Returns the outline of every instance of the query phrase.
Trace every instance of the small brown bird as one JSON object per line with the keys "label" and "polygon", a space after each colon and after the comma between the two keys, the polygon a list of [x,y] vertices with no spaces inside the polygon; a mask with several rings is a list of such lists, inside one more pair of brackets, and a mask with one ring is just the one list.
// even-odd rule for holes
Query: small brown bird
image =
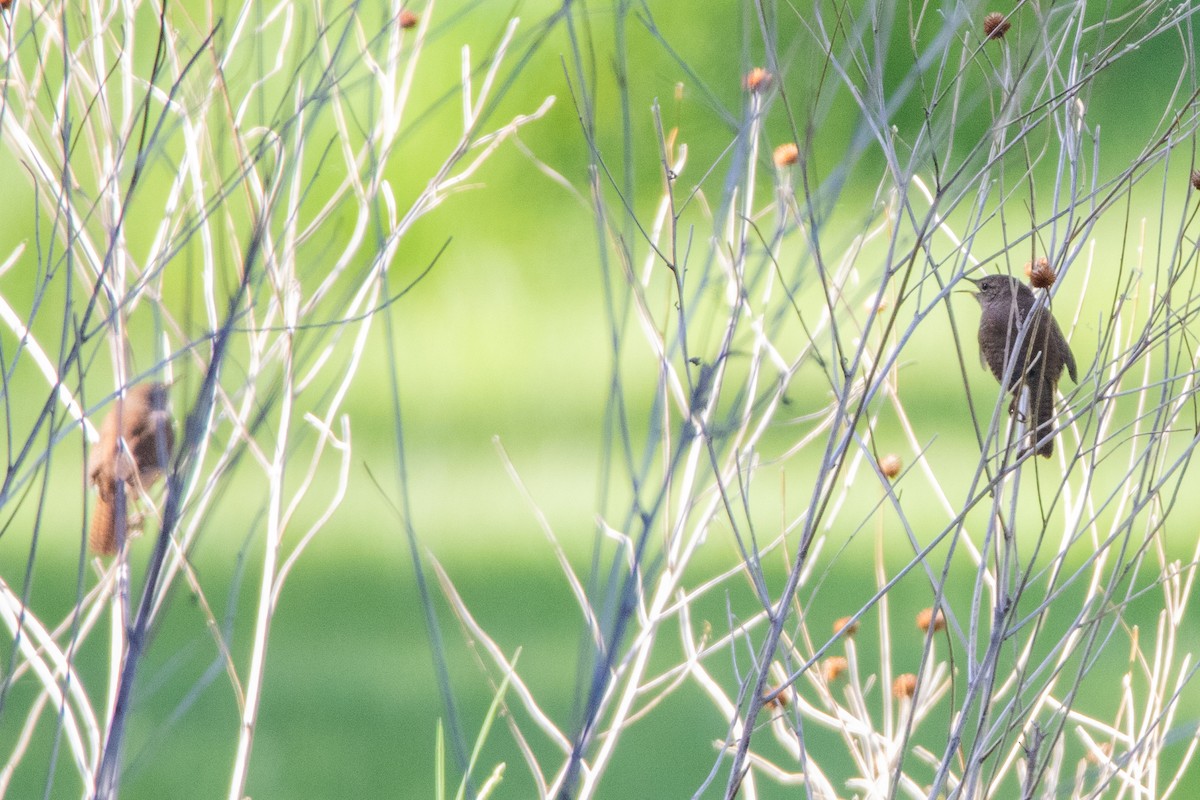
{"label": "small brown bird", "polygon": [[[89,534],[89,542],[93,550],[100,555],[114,555],[118,548],[117,521],[117,485],[124,481],[124,510],[141,491],[148,488],[166,471],[174,445],[174,434],[170,414],[167,409],[168,395],[166,386],[160,383],[145,383],[130,388],[123,398],[119,397],[100,428],[100,441],[92,453],[90,479],[98,489],[99,495]],[[122,531],[128,528],[128,516],[126,512]]]}
{"label": "small brown bird", "polygon": [[[1073,382],[1077,382],[1076,361],[1062,332],[1047,307],[1037,304],[1033,291],[1014,277],[1003,275],[992,275],[977,280],[968,278],[979,290],[973,294],[982,306],[982,313],[978,336],[981,359],[997,379],[1003,383],[1006,372],[1010,375],[1006,390],[1018,394],[1023,386],[1029,389],[1030,426],[1034,443],[1041,442],[1037,450],[1038,455],[1049,458],[1053,452],[1054,406],[1057,386],[1065,366]],[[1020,330],[1032,311],[1033,319],[1023,337]]]}

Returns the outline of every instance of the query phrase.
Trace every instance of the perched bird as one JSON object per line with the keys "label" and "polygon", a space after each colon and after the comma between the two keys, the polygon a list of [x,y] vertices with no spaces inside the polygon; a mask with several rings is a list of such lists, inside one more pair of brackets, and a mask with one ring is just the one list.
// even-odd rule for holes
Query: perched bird
{"label": "perched bird", "polygon": [[114,555],[118,548],[117,523],[117,488],[119,481],[125,484],[123,510],[125,520],[122,530],[127,530],[128,516],[125,510],[141,490],[149,488],[166,470],[174,445],[174,434],[171,417],[167,408],[168,394],[166,386],[160,383],[145,383],[130,388],[123,397],[118,397],[100,429],[100,442],[92,452],[90,480],[97,487],[99,495],[89,534],[89,542],[93,550],[100,555]]}
{"label": "perched bird", "polygon": [[[1022,386],[1029,390],[1030,427],[1034,444],[1039,442],[1037,454],[1049,458],[1053,452],[1054,407],[1057,385],[1065,367],[1074,383],[1078,380],[1075,359],[1061,329],[1047,308],[1037,304],[1033,290],[1012,276],[993,275],[976,280],[967,278],[979,289],[973,295],[981,305],[982,313],[978,336],[981,359],[1002,384],[1007,373],[1009,377],[1005,390],[1014,393],[1014,406]],[[1022,329],[1032,312],[1032,321],[1022,336]]]}

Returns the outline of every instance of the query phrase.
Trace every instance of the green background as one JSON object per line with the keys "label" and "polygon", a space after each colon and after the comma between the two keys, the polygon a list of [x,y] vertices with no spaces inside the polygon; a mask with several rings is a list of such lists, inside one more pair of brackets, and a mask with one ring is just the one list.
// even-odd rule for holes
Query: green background
{"label": "green background", "polygon": [[[480,623],[510,655],[520,648],[519,670],[547,711],[568,732],[576,724],[581,616],[536,520],[508,477],[492,437],[498,438],[580,573],[588,570],[605,442],[601,422],[611,370],[598,249],[591,212],[507,145],[478,174],[479,188],[452,197],[404,240],[393,280],[403,286],[452,238],[437,266],[393,310],[412,521],[425,553],[441,561]],[[385,334],[380,324],[349,401],[355,448],[350,495],[290,576],[274,623],[248,790],[251,797],[430,797],[434,785],[435,722],[445,715],[403,525],[394,509],[397,473]],[[631,17],[626,42],[635,209],[648,216],[661,186],[651,103],[689,145],[688,181],[716,167],[704,186],[717,195],[742,98],[740,75],[763,57],[751,12],[719,3],[653,4],[657,35]],[[181,584],[151,643],[131,721],[123,797],[212,797],[224,791],[236,741],[238,712],[196,601]],[[697,690],[687,685],[626,733],[600,797],[688,796],[706,779],[727,724]],[[234,483],[216,510],[192,560],[219,619],[227,619],[238,666],[245,665],[261,546],[258,494]],[[413,128],[401,144],[408,164],[439,158],[457,117],[452,90],[464,37],[481,54],[494,40],[510,4],[441,4],[414,101]],[[979,453],[960,384],[947,385],[937,347],[953,334],[947,315],[933,315],[918,331],[903,367],[902,386],[915,426],[936,439],[929,455],[961,498]],[[563,66],[572,45],[559,23],[522,68],[491,119],[532,111],[547,94],[559,98],[549,116],[522,131],[522,142],[579,188],[586,185],[588,154]],[[1170,86],[1153,89],[1162,64],[1178,60],[1178,43],[1162,39],[1116,65],[1092,88],[1088,121],[1105,132],[1102,158],[1116,165],[1128,161],[1158,123]],[[893,516],[883,511],[831,547],[801,601],[813,631],[858,608],[874,594],[871,553],[881,535],[892,570],[907,563],[912,549]],[[57,485],[81,493],[82,455],[62,446],[52,471],[58,483],[42,513],[29,605],[46,621],[65,618],[74,603],[82,516],[79,504],[52,502]],[[619,164],[624,141],[611,65],[615,49],[612,10],[593,3],[575,21],[594,37],[600,150]],[[492,690],[436,586],[434,593],[456,705],[469,738],[479,729]],[[883,160],[869,148],[839,202],[843,215],[826,235],[845,241],[871,216]],[[0,573],[14,587],[23,581],[37,496],[5,510]],[[0,171],[12,210],[0,236],[0,254],[31,235],[33,194],[20,166],[5,156]],[[932,599],[927,582],[914,573],[889,596],[893,625],[914,639],[893,671],[915,671],[921,648],[910,619]],[[498,798],[534,795],[519,754],[502,722],[492,728],[480,775],[502,760],[509,769]],[[1107,308],[1119,276],[1100,269],[1071,339],[1081,366],[1095,361],[1095,308]],[[35,750],[18,771],[12,797],[34,796],[46,784],[54,720],[47,715]],[[822,125],[817,158],[836,164],[855,125],[843,95]],[[739,584],[698,603],[697,615],[724,631],[727,602],[748,615],[754,608],[747,586]],[[802,464],[787,474],[788,498],[765,500],[762,526],[774,525],[781,505],[794,514],[806,503],[811,468]],[[736,562],[737,550],[729,536],[712,535],[688,580],[693,583]],[[88,687],[105,685],[104,638],[98,630],[78,657]],[[789,89],[799,95],[811,84],[815,55],[786,46]],[[906,498],[913,526],[936,532],[946,523],[915,486]],[[402,205],[423,188],[426,172],[397,169],[393,178]],[[878,658],[878,615],[870,614],[859,637],[862,664]],[[1187,558],[1195,517],[1168,526],[1168,547]],[[767,148],[793,138],[786,116],[776,108],[763,133]],[[516,7],[532,37],[555,4],[523,3]],[[0,278],[0,289],[15,305],[30,289],[19,268]],[[976,403],[989,410],[994,385],[981,369],[970,376]],[[919,123],[919,104],[904,103],[893,120],[902,133]],[[885,413],[876,438],[903,452],[899,429]],[[668,628],[655,664],[663,668],[680,658]],[[1116,225],[1099,239],[1109,254],[1128,246]],[[782,424],[768,437],[767,449],[786,447],[796,432]],[[54,796],[72,796],[70,769],[59,765]],[[1153,626],[1153,594],[1127,614]],[[896,47],[885,61],[897,75],[907,70],[904,48]],[[962,297],[957,322],[970,331],[976,309]],[[952,603],[969,599],[972,576],[965,569]],[[1126,653],[1113,651],[1095,669],[1122,669]],[[0,741],[10,741],[19,719],[0,717]],[[783,584],[783,558],[767,571],[773,592]],[[17,684],[5,702],[18,709],[31,687]],[[796,20],[783,16],[780,41],[798,36]],[[1083,276],[1068,276],[1061,292],[1083,292]],[[24,386],[41,407],[46,388],[27,379]],[[148,541],[135,545],[133,564],[148,557]],[[1188,697],[1182,718],[1194,720],[1198,702]],[[36,412],[10,397],[14,417]],[[336,184],[336,176],[321,176],[313,191]],[[630,385],[648,391],[652,370]],[[998,230],[982,252],[1002,248]],[[534,738],[537,753],[551,755],[547,742]],[[719,796],[723,773],[709,793]]]}

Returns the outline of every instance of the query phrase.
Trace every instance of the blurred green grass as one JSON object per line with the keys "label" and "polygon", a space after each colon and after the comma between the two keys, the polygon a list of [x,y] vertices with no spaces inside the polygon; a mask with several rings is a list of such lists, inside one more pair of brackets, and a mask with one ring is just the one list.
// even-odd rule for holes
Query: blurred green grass
{"label": "blurred green grass", "polygon": [[[248,793],[256,798],[375,796],[428,797],[432,793],[434,730],[444,711],[438,696],[427,635],[401,527],[366,472],[387,478],[392,460],[386,437],[364,430],[356,455],[351,494],[331,525],[297,566],[281,599],[268,653],[268,669]],[[580,571],[585,569],[591,544],[590,498],[594,496],[596,431],[586,418],[532,425],[519,402],[476,405],[464,421],[462,442],[448,444],[439,425],[422,433],[421,399],[408,410],[414,431],[408,442],[416,527],[423,546],[442,561],[478,620],[510,656],[520,648],[520,672],[554,718],[569,729],[575,708],[580,615],[545,541],[506,475],[485,432],[508,429],[519,442],[514,458]],[[125,797],[206,796],[223,791],[237,729],[236,706],[197,604],[181,584],[151,646],[130,728]],[[631,730],[604,785],[603,796],[672,796],[699,785],[716,757],[712,742],[725,734],[725,724],[698,690],[689,685]],[[257,509],[258,496],[234,490],[218,508],[195,555],[195,568],[219,620],[231,617],[234,657],[244,669],[259,541],[242,509]],[[849,546],[835,561],[828,550],[800,602],[812,630],[827,631],[832,620],[859,607],[874,592],[870,556],[876,533],[874,527],[832,538]],[[61,503],[47,509],[30,606],[50,621],[68,614],[74,596],[78,509]],[[469,736],[477,730],[491,692],[441,595],[435,589],[457,706]],[[509,765],[500,798],[527,798],[533,791],[507,729],[497,724],[485,752],[480,775],[501,760]],[[914,634],[911,618],[931,601],[927,582],[913,573],[888,596],[896,630]],[[727,531],[717,526],[693,572],[696,579],[715,573],[737,559]],[[20,519],[0,542],[0,564],[11,583],[29,551]],[[93,699],[100,700],[104,634],[98,630],[78,654]],[[17,773],[12,797],[40,794],[49,758],[34,754]],[[892,570],[903,564],[911,550],[889,511],[879,513]],[[727,597],[718,592],[697,603],[696,624],[725,630]],[[1155,623],[1153,592],[1127,618],[1150,631]],[[878,656],[869,615],[859,639],[862,664]],[[733,582],[730,598],[737,613],[752,614],[753,603],[744,585]],[[663,669],[679,656],[668,629],[654,664]],[[1124,650],[1115,641],[1097,669],[1123,669]],[[955,582],[951,602],[964,603],[973,584],[968,572]],[[961,425],[954,439],[954,458],[975,458]],[[771,587],[782,585],[782,557],[767,559]],[[1114,697],[1084,697],[1084,707],[1109,713]],[[894,671],[915,670],[920,648],[913,644]],[[60,765],[57,796],[71,796],[69,770]],[[937,418],[947,413],[945,402],[914,405]],[[1179,719],[1197,719],[1200,705],[1189,697]],[[8,739],[17,720],[9,713],[0,724],[0,739]],[[144,539],[134,547],[135,574],[149,550]],[[20,709],[27,683],[9,697],[9,709]],[[380,402],[379,396],[364,388],[352,403]],[[1171,536],[1169,543],[1183,555],[1191,541]],[[837,746],[836,739],[815,730],[813,742]],[[1089,553],[1079,546],[1069,561],[1077,566]],[[791,797],[788,791],[766,789],[763,797]],[[42,723],[43,744],[54,723],[49,715]],[[729,672],[719,657],[710,665],[719,675]],[[1071,614],[1073,589],[1059,603]],[[544,392],[568,391],[543,379]],[[549,747],[535,738],[536,751],[549,757]],[[82,468],[62,461],[60,474]]]}
{"label": "blurred green grass", "polygon": [[[541,276],[542,287],[528,288],[517,261],[491,267],[485,281],[466,268],[439,269],[400,313],[400,339],[420,345],[400,348],[400,377],[415,526],[423,546],[443,561],[481,622],[510,655],[522,647],[520,670],[556,719],[569,729],[574,709],[580,618],[543,536],[506,474],[491,437],[499,437],[581,571],[590,552],[601,440],[599,419],[609,367],[597,297],[576,275]],[[399,522],[367,473],[368,468],[391,494],[395,476],[382,342],[377,343],[350,400],[356,448],[350,496],[300,564],[283,593],[269,651],[266,685],[248,791],[255,798],[378,796],[423,798],[432,795],[434,730],[441,709],[427,635]],[[205,796],[223,791],[237,731],[237,711],[198,610],[182,586],[151,647],[141,681],[146,690],[133,714],[127,761],[126,797]],[[714,743],[726,726],[696,689],[687,687],[629,732],[601,796],[673,796],[700,785],[715,759]],[[248,574],[234,599],[229,589],[251,520],[240,509],[258,509],[260,498],[234,493],[226,498],[200,544],[195,565],[219,618],[233,610],[235,652],[243,669],[256,559],[255,539],[248,547]],[[919,429],[937,435],[928,456],[955,488],[964,489],[955,467],[978,457],[959,389],[943,392],[935,359],[918,357],[902,370],[903,390]],[[79,508],[66,505],[49,508],[30,605],[51,620],[67,613],[74,591]],[[872,530],[843,532],[849,547],[833,565],[818,570],[821,590],[803,597],[822,628],[869,597]],[[458,708],[469,736],[477,729],[491,693],[447,608],[438,601]],[[497,725],[484,755],[482,772],[501,759],[510,765],[499,798],[525,798],[533,793],[508,731]],[[794,514],[808,498],[812,465],[800,465],[787,474],[788,497],[763,499],[759,521],[769,527],[784,506]],[[0,566],[10,582],[19,574],[28,550],[23,514],[0,541]],[[915,486],[899,484],[915,528],[930,534],[945,524]],[[891,599],[901,626],[929,601],[928,588],[915,578],[904,581]],[[17,776],[12,797],[39,794],[49,754],[29,757]],[[726,531],[717,528],[699,562],[704,570],[729,565],[737,555]],[[80,654],[85,676],[97,681],[103,636],[95,636]],[[888,512],[883,512],[897,567],[912,550]],[[60,458],[55,474],[74,482],[83,466]],[[794,429],[780,425],[766,443],[777,448],[795,438]],[[904,448],[897,431],[883,424],[879,440]],[[984,399],[993,389],[981,369],[973,376]],[[722,631],[725,612],[712,607],[705,618]],[[1190,699],[1181,716],[1194,719],[1200,711]],[[134,564],[146,558],[147,542],[135,546]],[[1171,544],[1183,556],[1190,543],[1174,537]],[[1140,617],[1144,629],[1154,627],[1151,608]],[[7,740],[15,720],[9,714],[0,733]],[[71,796],[62,766],[59,796]],[[782,790],[764,790],[763,797],[793,796]],[[103,684],[88,684],[97,702]],[[9,708],[22,707],[15,692]]]}

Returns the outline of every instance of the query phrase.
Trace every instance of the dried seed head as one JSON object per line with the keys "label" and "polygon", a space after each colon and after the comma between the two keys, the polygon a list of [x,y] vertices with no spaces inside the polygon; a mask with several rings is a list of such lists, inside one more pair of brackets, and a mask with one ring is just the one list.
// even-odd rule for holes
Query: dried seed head
{"label": "dried seed head", "polygon": [[744,76],[743,83],[744,88],[752,92],[761,92],[766,90],[773,81],[773,75],[768,71],[761,67],[754,67]]}
{"label": "dried seed head", "polygon": [[891,480],[896,478],[901,472],[903,465],[901,458],[895,454],[887,454],[879,459],[878,465],[884,476]]}
{"label": "dried seed head", "polygon": [[864,308],[868,314],[879,314],[887,311],[890,306],[890,302],[887,298],[883,298],[876,302],[875,297],[870,297],[864,303]]}
{"label": "dried seed head", "polygon": [[410,29],[416,26],[419,21],[418,15],[414,12],[408,9],[403,9],[400,13],[398,18],[399,24],[402,29]]}
{"label": "dried seed head", "polygon": [[852,638],[857,632],[859,627],[857,621],[852,621],[852,617],[843,617],[836,620],[833,624],[833,631],[835,635],[843,634]]}
{"label": "dried seed head", "polygon": [[[792,698],[791,695],[792,691],[791,687],[783,687],[780,691],[780,687],[768,687],[765,697],[775,694],[775,696],[765,700],[765,705],[770,708],[786,709],[791,703]],[[778,690],[778,694],[774,693]]]}
{"label": "dried seed head", "polygon": [[6,9],[11,8],[12,0],[0,0],[0,8]]}
{"label": "dried seed head", "polygon": [[920,611],[916,618],[916,624],[923,632],[927,632],[932,624],[932,626],[935,632],[944,630],[946,626],[946,621],[943,613],[939,610],[935,611],[931,608],[927,608]]}
{"label": "dried seed head", "polygon": [[984,17],[983,24],[983,32],[986,39],[991,40],[997,40],[1002,39],[1011,28],[1011,24],[1005,16],[1005,15],[999,12],[991,12]]}
{"label": "dried seed head", "polygon": [[774,151],[774,162],[777,167],[791,166],[797,163],[799,154],[798,146],[794,143],[789,142],[778,146]]}
{"label": "dried seed head", "polygon": [[1086,760],[1093,764],[1101,764],[1106,763],[1111,760],[1112,746],[1111,742],[1101,742],[1096,745],[1099,752],[1090,748],[1085,755]]}
{"label": "dried seed head", "polygon": [[894,681],[892,689],[894,696],[898,699],[910,699],[914,695],[917,684],[917,679],[915,675],[910,673],[900,674]]}
{"label": "dried seed head", "polygon": [[824,675],[827,681],[831,682],[840,677],[842,673],[848,669],[848,662],[846,658],[841,656],[829,656],[824,663]]}
{"label": "dried seed head", "polygon": [[1196,169],[1191,172],[1190,179],[1191,184],[1194,189],[1200,190],[1200,169]]}
{"label": "dried seed head", "polygon": [[1041,257],[1032,262],[1026,264],[1025,271],[1030,283],[1033,288],[1048,288],[1054,284],[1056,280],[1056,274],[1046,257]]}

